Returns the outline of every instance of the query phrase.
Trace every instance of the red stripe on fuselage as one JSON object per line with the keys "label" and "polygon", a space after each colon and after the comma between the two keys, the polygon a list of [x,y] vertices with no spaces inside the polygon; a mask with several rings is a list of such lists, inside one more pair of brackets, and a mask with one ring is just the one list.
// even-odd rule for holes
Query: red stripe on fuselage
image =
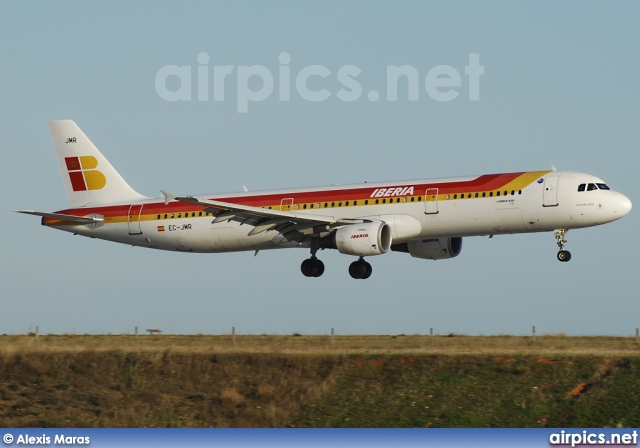
{"label": "red stripe on fuselage", "polygon": [[[469,181],[441,182],[434,182],[427,184],[418,184],[405,181],[376,186],[300,192],[281,192],[261,195],[249,196],[213,197],[213,200],[257,207],[279,207],[283,198],[293,198],[293,203],[318,203],[371,199],[371,193],[380,188],[415,187],[412,196],[424,196],[427,189],[438,188],[439,194],[467,193],[481,191],[498,190],[525,172],[512,173],[483,175]],[[200,211],[208,208],[181,202],[172,202],[168,204],[161,201],[143,204],[142,214],[164,214]],[[90,214],[98,214],[108,218],[127,216],[131,204],[122,204],[120,205],[62,210],[57,213],[79,216],[84,216]]]}

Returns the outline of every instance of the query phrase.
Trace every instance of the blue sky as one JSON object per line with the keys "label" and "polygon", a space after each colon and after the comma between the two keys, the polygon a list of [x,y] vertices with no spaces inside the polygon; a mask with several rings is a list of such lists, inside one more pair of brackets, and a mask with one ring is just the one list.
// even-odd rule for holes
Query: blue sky
{"label": "blue sky", "polygon": [[[137,191],[155,197],[161,189],[181,194],[250,190],[545,169],[551,166],[595,174],[637,203],[640,106],[637,3],[557,2],[328,2],[317,4],[294,2],[166,2],[139,3],[117,2],[3,3],[0,18],[0,131],[3,137],[0,173],[4,219],[0,257],[0,334],[26,332],[38,325],[44,333],[122,333],[154,326],[173,333],[227,333],[234,325],[240,334],[328,334],[333,326],[338,334],[425,334],[431,326],[439,334],[528,334],[535,324],[539,333],[631,335],[640,324],[636,252],[639,242],[636,210],[619,222],[568,233],[571,263],[557,263],[554,236],[541,234],[465,239],[460,257],[434,262],[395,253],[369,259],[375,271],[369,281],[352,281],[346,270],[352,258],[329,250],[320,254],[327,268],[321,279],[306,279],[298,270],[307,250],[227,254],[186,254],[152,251],[83,238],[41,227],[37,218],[12,213],[19,208],[52,211],[68,207],[46,120],[72,118]],[[305,67],[318,64],[329,69],[331,76],[309,80],[311,89],[327,88],[332,94],[326,101],[310,102],[296,94],[293,80],[290,101],[279,101],[277,88],[266,100],[248,104],[248,113],[238,113],[238,67],[260,65],[278,76],[281,52],[289,53],[292,80]],[[236,67],[226,85],[224,101],[198,101],[195,82],[192,101],[164,101],[155,89],[156,74],[166,65],[191,66],[195,75],[202,52],[209,54],[209,70],[218,64]],[[423,83],[429,69],[447,64],[462,75],[457,99],[442,102],[429,97]],[[386,67],[414,66],[420,77],[419,101],[407,101],[405,85],[401,84],[398,101],[386,101]],[[339,100],[336,74],[342,66],[358,66],[362,97],[350,102]],[[480,78],[479,101],[470,101],[465,69],[471,54],[478,54],[485,72]],[[367,99],[370,89],[382,93],[379,102]],[[262,85],[253,78],[250,88],[257,90]],[[166,86],[177,89],[175,77]]]}

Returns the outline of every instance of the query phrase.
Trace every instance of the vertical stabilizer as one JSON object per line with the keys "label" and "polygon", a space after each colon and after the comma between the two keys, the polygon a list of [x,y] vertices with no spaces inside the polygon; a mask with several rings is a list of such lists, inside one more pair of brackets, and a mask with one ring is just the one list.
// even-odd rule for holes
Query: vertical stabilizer
{"label": "vertical stabilizer", "polygon": [[134,202],[147,198],[133,190],[81,130],[72,120],[55,120],[48,123],[70,205],[75,208],[90,205],[96,205],[120,202]]}

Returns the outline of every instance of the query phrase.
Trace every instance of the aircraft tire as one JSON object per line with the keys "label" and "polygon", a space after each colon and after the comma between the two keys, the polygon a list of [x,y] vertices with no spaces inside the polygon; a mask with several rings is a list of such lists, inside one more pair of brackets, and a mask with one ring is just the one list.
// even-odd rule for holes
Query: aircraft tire
{"label": "aircraft tire", "polygon": [[365,266],[365,274],[360,278],[365,279],[366,279],[370,277],[372,273],[372,266],[367,262],[363,262],[363,263]]}
{"label": "aircraft tire", "polygon": [[304,276],[309,277],[319,277],[323,274],[325,269],[324,264],[322,261],[315,258],[309,258],[311,259],[306,259],[302,262],[301,267],[301,271]]}
{"label": "aircraft tire", "polygon": [[301,271],[304,276],[308,277],[312,277],[314,273],[313,264],[313,260],[311,259],[306,259],[302,262],[301,267]]}
{"label": "aircraft tire", "polygon": [[559,261],[564,262],[568,262],[571,258],[571,254],[570,252],[565,250],[562,250],[558,252],[557,257]]}
{"label": "aircraft tire", "polygon": [[315,259],[316,270],[313,276],[314,277],[319,277],[324,273],[325,269],[324,263],[320,260],[319,259]]}
{"label": "aircraft tire", "polygon": [[363,260],[358,260],[350,264],[349,269],[349,273],[352,278],[357,279],[366,279],[371,275],[372,271],[371,265]]}

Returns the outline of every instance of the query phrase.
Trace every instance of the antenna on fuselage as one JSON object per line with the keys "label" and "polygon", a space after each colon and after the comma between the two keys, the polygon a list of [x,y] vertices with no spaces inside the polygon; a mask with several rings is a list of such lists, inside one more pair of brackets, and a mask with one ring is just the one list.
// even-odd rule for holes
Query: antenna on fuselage
{"label": "antenna on fuselage", "polygon": [[556,167],[552,164],[551,165],[552,171],[557,171]]}

